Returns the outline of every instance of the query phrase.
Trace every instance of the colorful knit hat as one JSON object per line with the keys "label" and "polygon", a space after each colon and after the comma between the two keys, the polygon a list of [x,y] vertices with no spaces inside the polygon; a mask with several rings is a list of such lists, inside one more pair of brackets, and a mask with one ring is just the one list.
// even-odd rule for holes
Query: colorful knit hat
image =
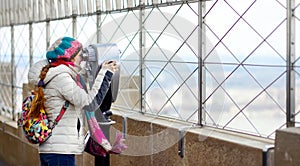
{"label": "colorful knit hat", "polygon": [[50,61],[56,61],[60,59],[64,59],[69,60],[72,56],[76,54],[81,50],[82,46],[82,44],[78,41],[73,38],[69,37],[62,37],[55,41],[52,45],[48,50],[46,54],[46,58]]}

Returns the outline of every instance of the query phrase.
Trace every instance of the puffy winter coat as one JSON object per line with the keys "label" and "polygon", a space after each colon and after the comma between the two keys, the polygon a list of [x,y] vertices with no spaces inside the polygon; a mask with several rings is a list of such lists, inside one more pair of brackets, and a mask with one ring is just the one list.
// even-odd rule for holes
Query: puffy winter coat
{"label": "puffy winter coat", "polygon": [[[50,68],[46,75],[44,82],[46,85],[44,89],[45,104],[45,108],[50,118],[50,120],[54,120],[60,112],[61,108],[67,99],[70,103],[70,104],[62,118],[53,130],[52,136],[44,143],[39,146],[39,153],[47,153],[70,154],[81,154],[84,149],[84,138],[83,115],[82,108],[91,105],[100,104],[97,98],[100,95],[109,88],[110,83],[113,73],[105,69],[101,69],[91,89],[88,93],[83,89],[78,86],[75,80],[77,75],[77,73],[72,66],[60,65],[59,66]],[[28,79],[35,82],[38,82],[39,78],[37,76],[40,72],[40,68],[36,68],[37,72],[33,69],[30,70]],[[77,127],[78,123],[80,126],[79,132]]]}

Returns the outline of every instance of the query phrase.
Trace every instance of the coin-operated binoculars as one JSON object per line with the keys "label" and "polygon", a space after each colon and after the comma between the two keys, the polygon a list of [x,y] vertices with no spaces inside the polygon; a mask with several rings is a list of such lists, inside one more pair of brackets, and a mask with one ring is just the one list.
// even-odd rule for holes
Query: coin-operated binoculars
{"label": "coin-operated binoculars", "polygon": [[[113,60],[120,64],[120,55],[121,53],[119,49],[116,44],[112,43],[113,44],[107,43],[109,44],[94,44],[90,45],[83,49],[83,58],[86,62],[86,71],[87,81],[90,88],[93,85],[96,77],[101,68],[101,64],[105,61],[111,61]],[[119,70],[114,73],[112,79],[111,84],[104,98],[102,103],[99,108],[95,113],[96,118],[106,137],[110,140],[109,135],[110,126],[115,123],[115,122],[110,119],[111,114],[112,116],[112,111],[110,110],[112,102],[116,100],[118,92],[119,86],[119,80],[120,74]],[[109,165],[109,154],[105,157],[95,157],[95,165],[105,165],[105,166]]]}

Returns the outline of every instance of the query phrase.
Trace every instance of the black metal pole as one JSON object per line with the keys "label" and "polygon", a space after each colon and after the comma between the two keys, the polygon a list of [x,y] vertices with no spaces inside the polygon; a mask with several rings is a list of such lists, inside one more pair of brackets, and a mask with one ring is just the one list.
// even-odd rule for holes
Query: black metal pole
{"label": "black metal pole", "polygon": [[[96,156],[95,157],[94,163],[95,161],[95,166],[110,166],[110,156],[109,153],[106,157]],[[109,138],[110,134],[109,135],[110,128],[110,124],[106,125],[102,125],[100,124],[101,129],[103,130],[104,134],[107,138],[109,140],[110,140],[110,136]]]}
{"label": "black metal pole", "polygon": [[[109,141],[110,139],[110,127],[111,125],[109,117],[104,115],[106,113],[110,110],[112,102],[112,94],[111,87],[110,87],[103,100],[101,105],[100,106],[100,110],[96,111],[95,115],[98,122],[104,134]],[[95,156],[95,166],[110,166],[110,156],[108,153],[105,157],[97,156]]]}

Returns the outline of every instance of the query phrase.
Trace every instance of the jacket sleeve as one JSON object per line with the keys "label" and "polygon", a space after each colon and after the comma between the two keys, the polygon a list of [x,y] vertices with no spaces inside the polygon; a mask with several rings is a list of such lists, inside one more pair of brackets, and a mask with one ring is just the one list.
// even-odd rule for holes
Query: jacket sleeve
{"label": "jacket sleeve", "polygon": [[67,73],[63,73],[60,75],[60,79],[62,79],[62,85],[58,87],[59,92],[63,95],[62,96],[76,107],[83,108],[83,107],[87,108],[91,111],[94,111],[99,107],[103,100],[109,88],[111,80],[113,73],[105,69],[101,69],[97,76],[93,85],[91,89],[87,92],[83,89],[79,87],[74,79]]}

